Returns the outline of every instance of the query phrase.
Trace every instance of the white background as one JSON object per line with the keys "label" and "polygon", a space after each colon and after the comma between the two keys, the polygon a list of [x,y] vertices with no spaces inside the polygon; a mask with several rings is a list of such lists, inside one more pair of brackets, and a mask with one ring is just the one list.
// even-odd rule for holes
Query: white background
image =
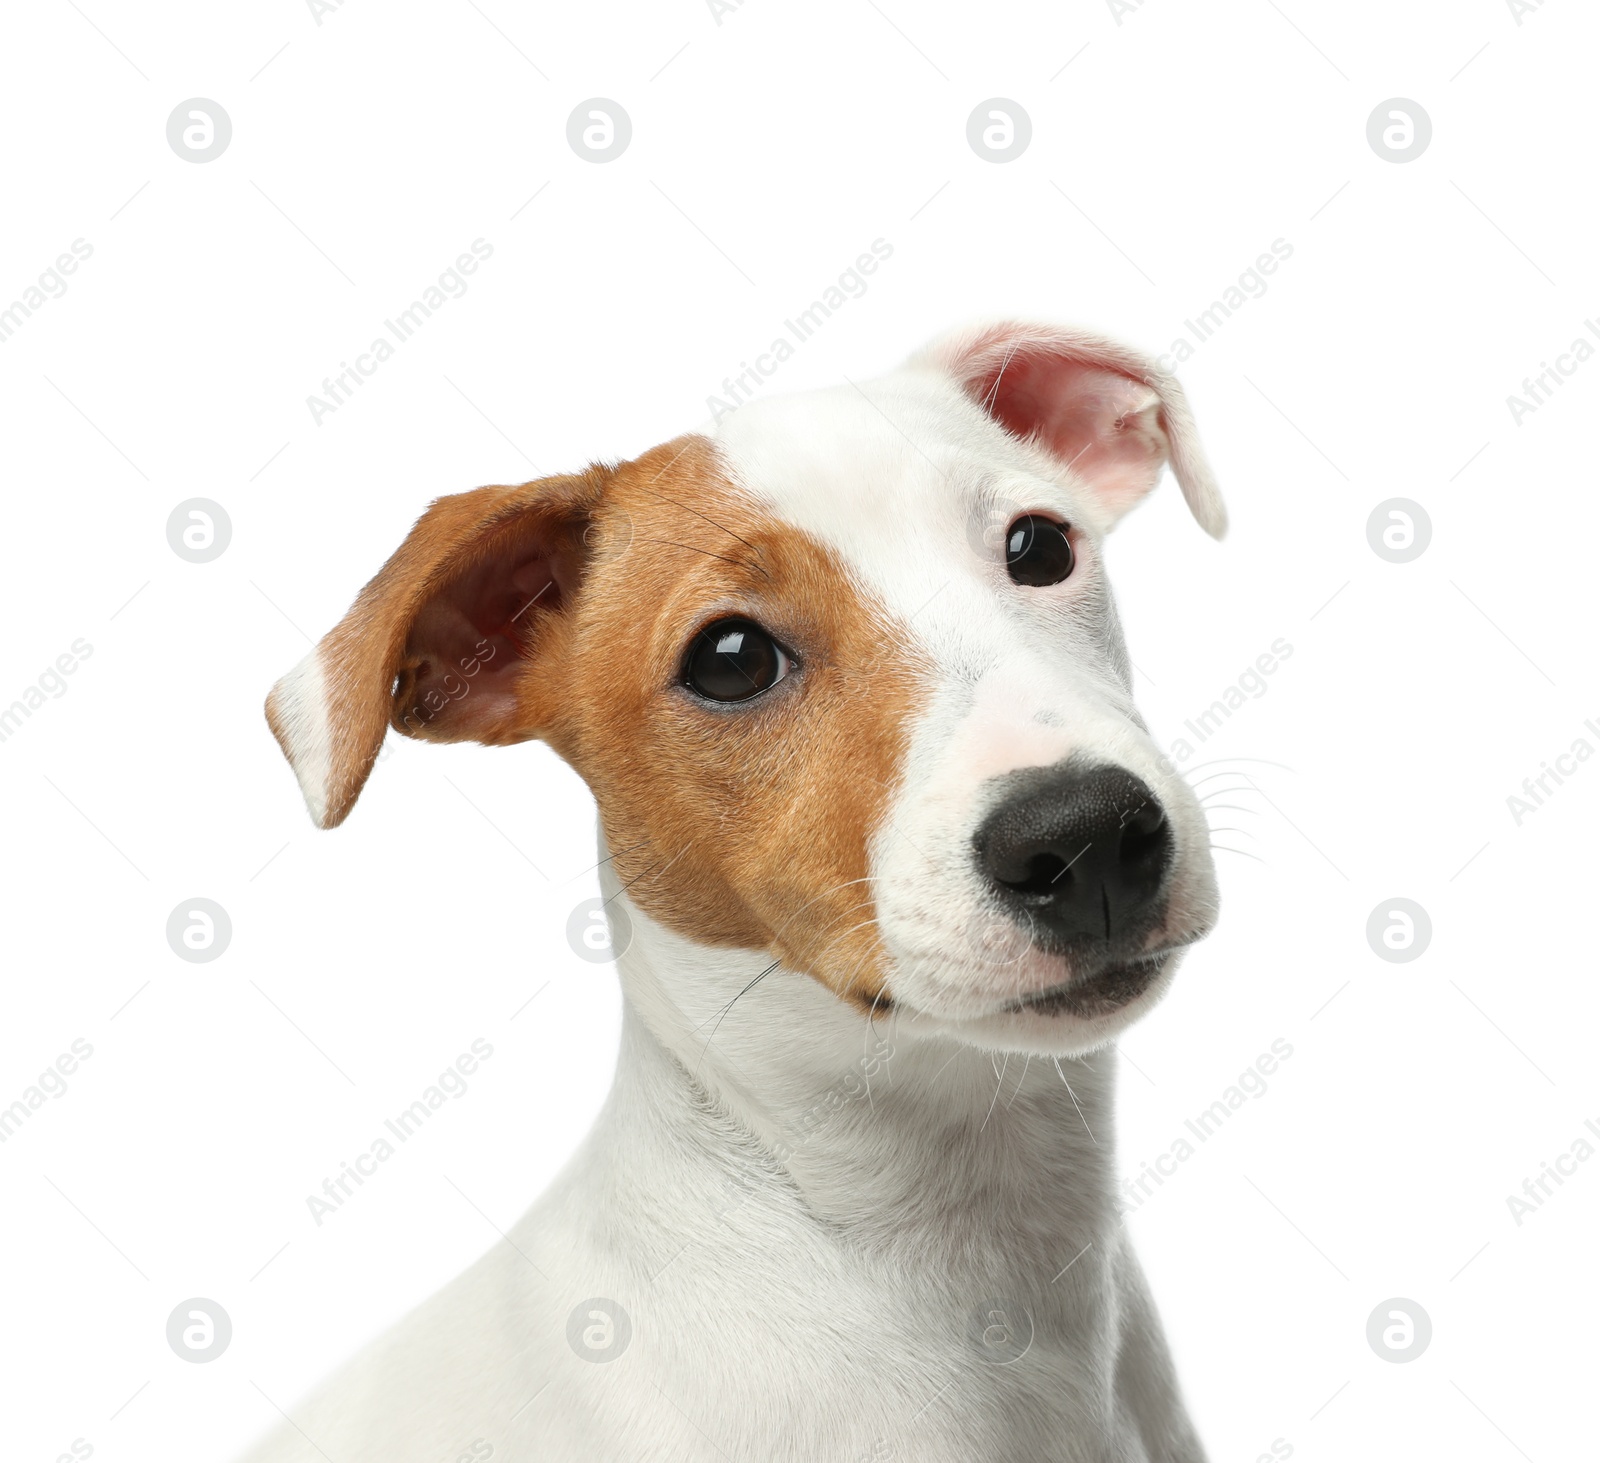
{"label": "white background", "polygon": [[[1592,79],[1600,19],[1581,4],[1429,3],[1150,0],[1117,19],[1104,0],[928,7],[895,0],[750,1],[718,23],[702,0],[625,7],[351,1],[316,22],[305,4],[60,3],[14,9],[7,27],[1,305],[81,237],[94,253],[0,348],[8,545],[0,704],[10,704],[81,636],[93,653],[1,746],[6,908],[0,1106],[81,1037],[95,1053],[0,1149],[5,1285],[0,1452],[46,1463],[83,1438],[103,1460],[225,1460],[354,1348],[494,1243],[575,1146],[608,1086],[620,1009],[613,974],[570,953],[566,915],[593,891],[593,811],[584,787],[546,750],[395,746],[342,831],[316,834],[259,711],[266,689],[334,622],[431,496],[637,452],[706,418],[708,398],[878,237],[893,257],[764,390],[868,378],[951,324],[1001,312],[1091,325],[1159,353],[1277,238],[1293,257],[1180,368],[1234,519],[1223,545],[1204,539],[1169,483],[1117,533],[1111,560],[1147,718],[1166,745],[1280,636],[1293,656],[1193,758],[1229,786],[1222,921],[1158,1012],[1125,1040],[1119,1166],[1134,1174],[1278,1037],[1295,1055],[1131,1220],[1211,1457],[1248,1463],[1281,1438],[1307,1461],[1591,1457],[1600,1162],[1587,1162],[1518,1226],[1506,1200],[1600,1119],[1592,1036],[1600,1006],[1588,928],[1600,762],[1588,762],[1518,827],[1506,800],[1600,716],[1593,650],[1596,359],[1518,425],[1505,400],[1597,317]],[[462,1096],[319,1228],[305,1200],[477,1037],[495,1049]],[[493,257],[346,405],[316,424],[305,400],[479,237]],[[199,895],[230,912],[233,942],[214,964],[184,964],[165,942],[168,912]],[[221,1303],[235,1335],[217,1362],[187,1364],[165,1342],[168,1312],[193,1295]],[[1368,913],[1398,895],[1430,912],[1433,943],[1414,963],[1384,963],[1366,943]],[[225,506],[233,542],[213,563],[188,564],[167,546],[168,513],[194,496]],[[1399,1366],[1368,1347],[1367,1315],[1390,1296],[1418,1302],[1434,1323],[1427,1353]],[[1434,538],[1415,562],[1386,563],[1367,544],[1367,515],[1393,496],[1424,505]],[[227,152],[197,166],[168,147],[167,115],[193,96],[217,101],[233,120]],[[1386,162],[1367,143],[1368,114],[1394,96],[1421,103],[1434,137],[1416,162]],[[632,146],[601,166],[566,143],[568,113],[596,95],[628,110]],[[995,96],[1028,111],[1032,146],[1001,166],[968,147],[967,116]]]}

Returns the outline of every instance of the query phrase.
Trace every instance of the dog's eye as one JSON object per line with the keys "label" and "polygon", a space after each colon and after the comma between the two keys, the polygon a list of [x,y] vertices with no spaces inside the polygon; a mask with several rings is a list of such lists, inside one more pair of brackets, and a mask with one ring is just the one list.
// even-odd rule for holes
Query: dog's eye
{"label": "dog's eye", "polygon": [[1031,587],[1043,587],[1061,582],[1071,574],[1075,561],[1066,525],[1041,515],[1027,514],[1014,521],[1007,532],[1005,545],[1008,574],[1015,583]]}
{"label": "dog's eye", "polygon": [[716,622],[699,632],[686,654],[683,677],[688,687],[703,698],[718,702],[735,702],[749,699],[771,688],[792,669],[792,659],[763,628],[747,620],[732,619]]}

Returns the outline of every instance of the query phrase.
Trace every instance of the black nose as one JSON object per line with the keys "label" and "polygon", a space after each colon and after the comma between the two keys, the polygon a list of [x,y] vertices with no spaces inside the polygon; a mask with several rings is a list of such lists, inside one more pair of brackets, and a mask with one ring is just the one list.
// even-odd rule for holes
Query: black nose
{"label": "black nose", "polygon": [[1005,796],[981,826],[974,840],[980,868],[1007,907],[1022,912],[1041,934],[1067,940],[1090,937],[1109,942],[1144,934],[1153,924],[1174,846],[1166,814],[1149,786],[1120,766],[1066,764],[1012,774]]}

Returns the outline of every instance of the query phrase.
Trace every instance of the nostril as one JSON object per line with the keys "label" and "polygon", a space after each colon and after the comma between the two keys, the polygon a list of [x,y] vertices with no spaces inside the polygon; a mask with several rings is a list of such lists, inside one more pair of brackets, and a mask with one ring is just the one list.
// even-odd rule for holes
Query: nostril
{"label": "nostril", "polygon": [[1147,804],[1128,817],[1123,827],[1119,849],[1119,861],[1124,867],[1138,869],[1164,859],[1169,838],[1164,811],[1157,805]]}
{"label": "nostril", "polygon": [[1045,898],[1062,893],[1071,880],[1070,865],[1066,860],[1054,853],[1046,851],[1035,854],[1027,862],[1024,872],[1020,878],[999,880],[1010,888],[1023,895]]}

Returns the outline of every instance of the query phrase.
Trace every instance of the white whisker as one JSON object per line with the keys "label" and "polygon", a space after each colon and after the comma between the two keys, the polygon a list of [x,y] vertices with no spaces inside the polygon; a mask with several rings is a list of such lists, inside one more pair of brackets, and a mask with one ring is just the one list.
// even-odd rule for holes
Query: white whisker
{"label": "white whisker", "polygon": [[1247,851],[1234,849],[1226,846],[1210,844],[1212,851],[1227,852],[1255,860],[1266,865],[1267,860]]}
{"label": "white whisker", "polygon": [[1019,1094],[1027,1076],[1028,1068],[1031,1063],[1031,1052],[1026,1058],[1023,1070],[1014,1089],[1011,1099],[1007,1103],[1007,1109],[1009,1110]]}
{"label": "white whisker", "polygon": [[1094,1146],[1098,1147],[1098,1143],[1088,1125],[1076,1096],[1066,1078],[1063,1070],[1058,1059],[1052,1056],[1052,1060],[1082,1123]]}
{"label": "white whisker", "polygon": [[996,1090],[984,1122],[980,1127],[980,1136],[986,1128],[996,1106],[1004,1080],[1005,1070],[1009,1063],[1009,1052],[1005,1057],[999,1072]]}

